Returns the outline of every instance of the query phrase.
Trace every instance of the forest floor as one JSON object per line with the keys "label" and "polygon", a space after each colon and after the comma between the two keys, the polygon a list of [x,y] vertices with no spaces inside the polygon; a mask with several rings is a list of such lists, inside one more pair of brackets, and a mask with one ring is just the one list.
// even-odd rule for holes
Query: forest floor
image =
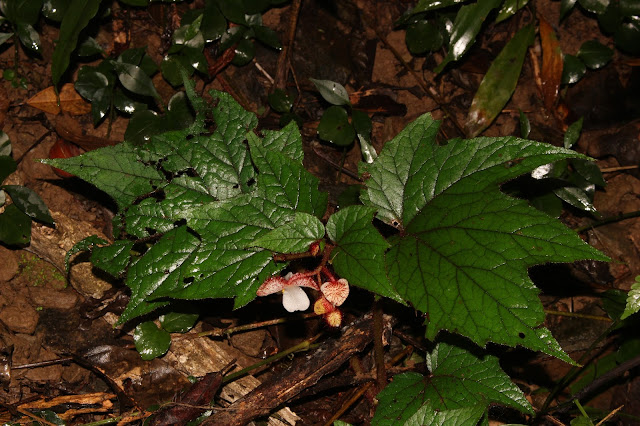
{"label": "forest floor", "polygon": [[[142,362],[134,348],[130,328],[112,328],[114,314],[121,311],[128,292],[124,286],[93,271],[86,258],[75,258],[70,283],[64,276],[64,254],[78,241],[91,234],[110,238],[114,203],[80,179],[58,177],[50,166],[35,161],[47,157],[62,128],[80,138],[107,137],[107,121],[94,128],[89,114],[73,116],[47,113],[28,105],[26,100],[52,85],[50,63],[59,28],[44,21],[39,27],[43,46],[41,58],[19,51],[18,73],[26,78],[27,89],[13,87],[7,79],[0,82],[0,125],[10,138],[18,169],[5,183],[24,185],[40,194],[57,224],[54,228],[34,222],[31,244],[21,248],[0,246],[0,370],[5,388],[0,394],[0,421],[28,421],[28,409],[53,409],[69,424],[79,424],[127,414],[120,422],[139,421],[151,406],[171,401],[174,394],[189,383],[179,361],[186,354],[199,353],[203,360],[189,373],[196,376],[219,370],[233,359],[245,367],[309,337],[320,325],[313,319],[300,327],[273,326],[218,339],[177,339],[166,357]],[[291,53],[289,83],[302,91],[294,107],[304,119],[305,166],[319,178],[335,203],[341,191],[356,180],[359,149],[348,151],[340,181],[336,183],[342,152],[318,141],[316,127],[324,105],[308,78],[334,80],[359,97],[355,105],[373,115],[373,144],[378,151],[408,123],[426,112],[443,121],[441,137],[464,137],[455,123],[464,123],[474,95],[491,62],[517,27],[515,18],[499,24],[488,23],[475,46],[461,61],[438,77],[431,71],[443,58],[442,52],[416,58],[407,51],[404,30],[394,28],[393,23],[409,6],[406,2],[303,0]],[[640,124],[638,110],[631,107],[639,98],[640,71],[628,57],[616,50],[612,62],[560,92],[560,103],[567,113],[563,118],[543,106],[538,79],[541,58],[539,38],[528,54],[513,98],[483,136],[520,135],[519,111],[525,112],[532,126],[529,138],[561,146],[567,126],[582,116],[585,124],[575,150],[594,157],[608,184],[595,192],[594,205],[604,218],[640,210],[640,173],[637,168],[619,169],[640,164]],[[613,259],[609,264],[593,262],[535,267],[531,273],[548,313],[546,325],[572,359],[577,359],[608,326],[602,294],[609,289],[628,290],[640,272],[640,219],[631,218],[583,231],[581,237]],[[268,110],[267,98],[277,66],[278,52],[259,45],[255,60],[245,67],[228,66],[215,79],[197,81],[196,90],[228,90],[246,109],[260,114],[260,128],[278,128],[278,115]],[[112,9],[118,25],[106,20],[95,37],[105,48],[113,48],[115,38],[125,36],[128,47],[144,47],[157,64],[163,58],[163,30],[152,9],[126,10],[116,1]],[[518,349],[503,357],[503,366],[536,407],[542,403],[549,388],[570,369],[567,364]],[[329,383],[340,371],[354,378],[351,386],[338,386],[293,400],[270,423],[324,424],[360,384],[351,365],[324,379]],[[563,52],[575,54],[585,40],[595,39],[612,48],[613,42],[599,31],[596,19],[576,7],[555,29]],[[605,411],[624,405],[623,413],[640,417],[640,382],[634,374],[606,386],[588,405]],[[252,305],[234,312],[229,301],[201,303],[211,314],[201,317],[196,332],[257,321]],[[264,25],[276,30],[285,44],[290,21],[290,4],[265,12]],[[367,424],[374,409],[373,396],[367,393],[341,419],[356,424]],[[224,390],[221,399],[232,402],[282,365],[245,378],[241,386]],[[572,229],[595,223],[595,216],[566,207],[560,219]],[[533,0],[538,14],[551,23],[558,23],[560,1]],[[107,138],[122,141],[128,118],[118,115]],[[0,54],[0,69],[14,68],[14,46],[5,44]],[[175,91],[159,74],[153,80],[165,102]],[[409,318],[403,332],[420,341],[420,318]],[[598,345],[598,357],[616,351],[618,342],[612,336]],[[372,362],[368,350],[358,355],[365,375]],[[72,66],[65,82],[74,82],[78,66]],[[509,413],[496,413],[497,421],[510,421]],[[196,6],[198,2],[177,5],[177,11]],[[278,312],[260,314],[260,320],[276,317]],[[584,314],[590,317],[562,316],[562,312]],[[617,424],[635,423],[620,416]]]}

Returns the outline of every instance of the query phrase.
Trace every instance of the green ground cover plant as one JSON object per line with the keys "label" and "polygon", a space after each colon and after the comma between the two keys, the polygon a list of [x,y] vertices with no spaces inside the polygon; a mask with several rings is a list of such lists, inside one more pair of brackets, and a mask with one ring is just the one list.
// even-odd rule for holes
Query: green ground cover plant
{"label": "green ground cover plant", "polygon": [[[111,244],[92,237],[78,244],[74,250],[91,249],[93,265],[116,277],[124,277],[132,296],[119,322],[127,322],[159,309],[170,310],[175,299],[234,298],[236,308],[249,304],[274,279],[281,287],[287,308],[287,286],[321,287],[316,277],[326,279],[317,302],[330,301],[320,313],[339,312],[341,302],[333,302],[324,286],[342,280],[380,296],[414,307],[424,318],[427,338],[437,344],[427,357],[430,380],[417,373],[400,374],[380,395],[381,401],[396,401],[381,408],[373,421],[377,424],[390,424],[397,420],[441,418],[447,421],[481,419],[490,403],[504,404],[531,415],[533,408],[501,369],[496,359],[482,351],[487,342],[526,347],[573,363],[546,328],[541,326],[545,314],[527,270],[536,264],[584,259],[608,260],[560,222],[500,190],[501,184],[551,162],[587,158],[571,150],[513,137],[454,139],[440,147],[434,140],[440,124],[426,114],[417,119],[391,140],[371,163],[361,163],[360,172],[367,186],[361,193],[361,204],[340,209],[322,223],[327,207],[327,194],[318,190],[318,180],[303,167],[302,139],[294,121],[281,130],[256,132],[257,117],[241,108],[227,93],[211,91],[212,103],[197,96],[184,74],[186,92],[196,115],[189,127],[152,136],[145,145],[125,143],[89,152],[71,159],[42,160],[86,180],[110,195],[120,209],[114,220],[115,241]],[[292,254],[316,259],[318,268],[282,278],[289,269]],[[206,127],[206,115],[213,117],[214,128]],[[137,342],[142,340],[147,324],[138,331]],[[158,337],[164,348],[169,348],[165,337]],[[465,337],[450,342],[449,335]],[[153,335],[162,334],[154,325]],[[384,238],[379,227],[387,227]]]}

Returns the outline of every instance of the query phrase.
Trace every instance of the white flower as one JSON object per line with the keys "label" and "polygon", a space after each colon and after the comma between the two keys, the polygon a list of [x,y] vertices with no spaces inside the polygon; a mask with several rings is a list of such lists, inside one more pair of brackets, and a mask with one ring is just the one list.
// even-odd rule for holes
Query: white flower
{"label": "white flower", "polygon": [[281,291],[283,294],[283,306],[288,312],[303,311],[308,309],[310,305],[310,301],[306,293],[301,287],[310,287],[316,290],[320,290],[317,284],[311,277],[299,273],[297,274],[288,273],[285,277],[274,276],[267,279],[260,287],[257,292],[257,296],[266,296]]}

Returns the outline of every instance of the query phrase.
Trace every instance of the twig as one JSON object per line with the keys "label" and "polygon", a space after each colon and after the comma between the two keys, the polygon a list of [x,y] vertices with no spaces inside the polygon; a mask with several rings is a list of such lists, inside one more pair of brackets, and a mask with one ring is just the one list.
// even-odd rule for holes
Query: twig
{"label": "twig", "polygon": [[602,316],[583,314],[578,313],[561,311],[553,310],[549,310],[545,309],[544,312],[551,315],[571,317],[578,318],[589,319],[607,322],[613,322],[612,318]]}
{"label": "twig", "polygon": [[575,394],[567,401],[560,405],[555,412],[558,413],[567,413],[573,404],[573,401],[582,399],[583,398],[606,383],[622,375],[628,371],[640,365],[640,356],[636,356],[635,358],[628,360],[594,380]]}
{"label": "twig", "polygon": [[350,170],[340,166],[340,165],[329,158],[323,153],[317,149],[318,145],[314,145],[313,148],[315,154],[332,166],[337,169],[342,171],[346,175],[360,182],[364,181],[355,173]]}
{"label": "twig", "polygon": [[615,415],[625,406],[623,405],[622,405],[615,409],[599,422],[594,426],[600,426],[603,424]]}
{"label": "twig", "polygon": [[617,222],[631,218],[640,217],[640,210],[636,211],[621,214],[616,216],[608,217],[598,221],[591,224],[576,228],[573,229],[576,233],[580,233],[590,229],[612,223]]}
{"label": "twig", "polygon": [[296,29],[301,6],[301,0],[293,0],[290,11],[290,15],[289,26],[286,40],[287,40],[278,58],[275,78],[275,82],[272,86],[272,92],[276,89],[284,89],[286,85],[287,73],[289,62],[289,58],[295,37]]}
{"label": "twig", "polygon": [[599,170],[603,173],[608,173],[620,171],[638,169],[640,166],[636,165],[631,165],[629,166],[622,166],[614,167],[602,168]]}
{"label": "twig", "polygon": [[314,313],[308,313],[298,316],[293,316],[285,317],[264,321],[223,329],[218,328],[213,330],[192,334],[183,334],[176,337],[179,338],[196,338],[209,336],[214,337],[227,336],[236,333],[255,329],[273,325],[281,324],[290,321],[298,321],[301,319],[310,319],[318,316]]}

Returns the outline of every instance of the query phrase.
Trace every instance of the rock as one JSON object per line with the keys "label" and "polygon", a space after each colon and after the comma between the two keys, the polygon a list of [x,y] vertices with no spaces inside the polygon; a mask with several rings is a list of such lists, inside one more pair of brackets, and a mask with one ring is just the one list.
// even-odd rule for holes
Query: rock
{"label": "rock", "polygon": [[34,333],[38,322],[38,314],[35,309],[23,300],[20,300],[13,303],[0,309],[0,319],[6,326],[10,330],[17,333],[29,334],[29,335]]}
{"label": "rock", "polygon": [[4,247],[0,245],[0,282],[5,282],[10,280],[17,274],[19,267],[17,259],[15,252]]}

